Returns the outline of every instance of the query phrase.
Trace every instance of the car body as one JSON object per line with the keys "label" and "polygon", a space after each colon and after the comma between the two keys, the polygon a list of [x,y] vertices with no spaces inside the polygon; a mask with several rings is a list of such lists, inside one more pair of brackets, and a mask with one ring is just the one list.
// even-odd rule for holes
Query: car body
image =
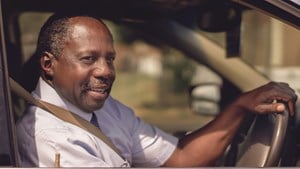
{"label": "car body", "polygon": [[[300,79],[299,44],[300,34],[299,29],[300,3],[296,0],[217,0],[147,0],[143,1],[135,0],[48,0],[44,1],[34,0],[1,0],[1,9],[0,88],[0,132],[2,136],[0,142],[3,148],[0,149],[0,165],[8,167],[18,167],[18,150],[15,136],[15,122],[26,105],[23,99],[11,92],[9,81],[9,77],[13,78],[30,91],[34,84],[34,71],[24,76],[22,67],[28,62],[35,47],[35,37],[31,37],[33,33],[37,34],[41,23],[53,12],[89,12],[105,20],[111,24],[124,26],[140,33],[132,35],[138,35],[156,47],[151,49],[153,56],[159,47],[163,48],[159,53],[159,59],[152,58],[137,64],[138,56],[129,61],[141,69],[136,69],[161,78],[160,69],[172,62],[172,53],[164,52],[173,49],[185,58],[189,58],[198,70],[200,65],[200,75],[195,73],[189,77],[188,88],[184,88],[188,93],[189,106],[203,118],[214,116],[241,93],[251,90],[272,80],[288,82],[295,90],[300,91]],[[293,118],[285,118],[286,125],[282,121],[282,117],[276,117],[272,121],[253,122],[253,116],[246,120],[239,133],[220,161],[218,165],[223,166],[298,166],[300,141],[297,132],[299,128],[299,113]],[[171,130],[167,119],[158,122],[154,121],[164,116],[163,114],[158,114],[153,118],[148,118],[150,122],[168,130],[173,133],[184,133],[205,124],[198,122],[174,123]],[[190,67],[185,65],[170,70],[178,73],[176,77],[183,76],[178,80],[182,82]],[[275,160],[270,164],[265,161],[270,160],[269,154],[276,141],[280,142],[276,154]],[[286,129],[281,129],[281,140],[273,140],[274,132],[283,125],[285,125]],[[163,103],[170,98],[159,95],[156,99]],[[266,140],[266,145],[251,146],[262,140]],[[169,84],[159,90],[166,90],[173,87]],[[253,124],[252,133],[248,134],[249,125]],[[155,65],[159,60],[159,66],[146,68],[150,65]],[[240,148],[242,140],[247,149]],[[176,102],[178,110],[182,106]],[[252,150],[260,149],[252,155]],[[121,50],[118,54],[125,56],[125,55]],[[130,35],[127,40],[133,42]],[[209,67],[208,71],[202,68]],[[207,111],[198,113],[203,109]],[[28,19],[22,20],[22,16]],[[251,152],[245,155],[245,151]],[[245,139],[243,134],[248,135]],[[32,34],[23,33],[27,31]],[[300,106],[298,101],[296,107]],[[124,47],[120,45],[118,49]],[[266,127],[266,131],[261,130]],[[163,65],[161,60],[165,61]],[[127,69],[123,66],[123,70]]]}

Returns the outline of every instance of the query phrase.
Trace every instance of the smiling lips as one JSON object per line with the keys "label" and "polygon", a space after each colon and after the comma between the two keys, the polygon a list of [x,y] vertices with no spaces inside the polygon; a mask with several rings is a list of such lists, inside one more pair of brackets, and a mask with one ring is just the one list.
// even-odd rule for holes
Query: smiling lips
{"label": "smiling lips", "polygon": [[105,99],[108,95],[109,91],[109,87],[107,86],[103,87],[92,87],[86,90],[85,89],[85,93],[89,95],[92,98],[97,100],[101,100]]}
{"label": "smiling lips", "polygon": [[106,97],[109,93],[111,85],[110,81],[107,79],[104,80],[102,79],[99,80],[90,82],[84,84],[83,87],[83,91],[90,94],[91,96],[96,98],[103,99],[103,97]]}
{"label": "smiling lips", "polygon": [[97,92],[103,94],[107,93],[109,88],[110,87],[107,86],[103,87],[92,87],[89,89],[88,90],[88,91]]}

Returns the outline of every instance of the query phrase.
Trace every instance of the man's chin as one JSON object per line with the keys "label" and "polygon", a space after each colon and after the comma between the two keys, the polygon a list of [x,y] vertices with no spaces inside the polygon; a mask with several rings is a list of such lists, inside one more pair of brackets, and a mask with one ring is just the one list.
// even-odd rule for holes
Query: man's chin
{"label": "man's chin", "polygon": [[87,105],[84,106],[84,110],[88,112],[92,112],[98,110],[102,108],[104,104],[104,102],[100,104],[99,103],[95,104],[91,104]]}
{"label": "man's chin", "polygon": [[106,96],[101,98],[89,97],[85,97],[85,102],[82,102],[81,105],[81,109],[85,110],[83,111],[91,112],[102,108],[108,96],[107,94]]}

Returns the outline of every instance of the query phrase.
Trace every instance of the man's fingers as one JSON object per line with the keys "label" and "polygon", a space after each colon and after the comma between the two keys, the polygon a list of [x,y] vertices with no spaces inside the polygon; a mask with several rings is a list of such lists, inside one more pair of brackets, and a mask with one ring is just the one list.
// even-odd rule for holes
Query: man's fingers
{"label": "man's fingers", "polygon": [[272,105],[276,107],[276,112],[283,112],[285,109],[285,105],[281,103],[277,104],[274,104]]}
{"label": "man's fingers", "polygon": [[255,109],[254,109],[257,113],[262,114],[268,113],[270,112],[279,113],[284,111],[285,109],[285,105],[282,103],[275,103],[271,104],[261,104],[255,107]]}

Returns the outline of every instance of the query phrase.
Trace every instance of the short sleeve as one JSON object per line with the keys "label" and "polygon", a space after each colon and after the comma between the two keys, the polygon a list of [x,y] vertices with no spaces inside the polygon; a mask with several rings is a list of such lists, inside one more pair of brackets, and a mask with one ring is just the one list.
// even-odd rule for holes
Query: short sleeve
{"label": "short sleeve", "polygon": [[161,130],[154,126],[148,124],[137,118],[137,121],[135,129],[133,135],[133,142],[134,144],[132,152],[133,152],[132,156],[133,160],[133,166],[138,167],[156,167],[160,166],[165,163],[165,162],[171,155],[174,151],[176,147],[178,142],[177,138]]}

